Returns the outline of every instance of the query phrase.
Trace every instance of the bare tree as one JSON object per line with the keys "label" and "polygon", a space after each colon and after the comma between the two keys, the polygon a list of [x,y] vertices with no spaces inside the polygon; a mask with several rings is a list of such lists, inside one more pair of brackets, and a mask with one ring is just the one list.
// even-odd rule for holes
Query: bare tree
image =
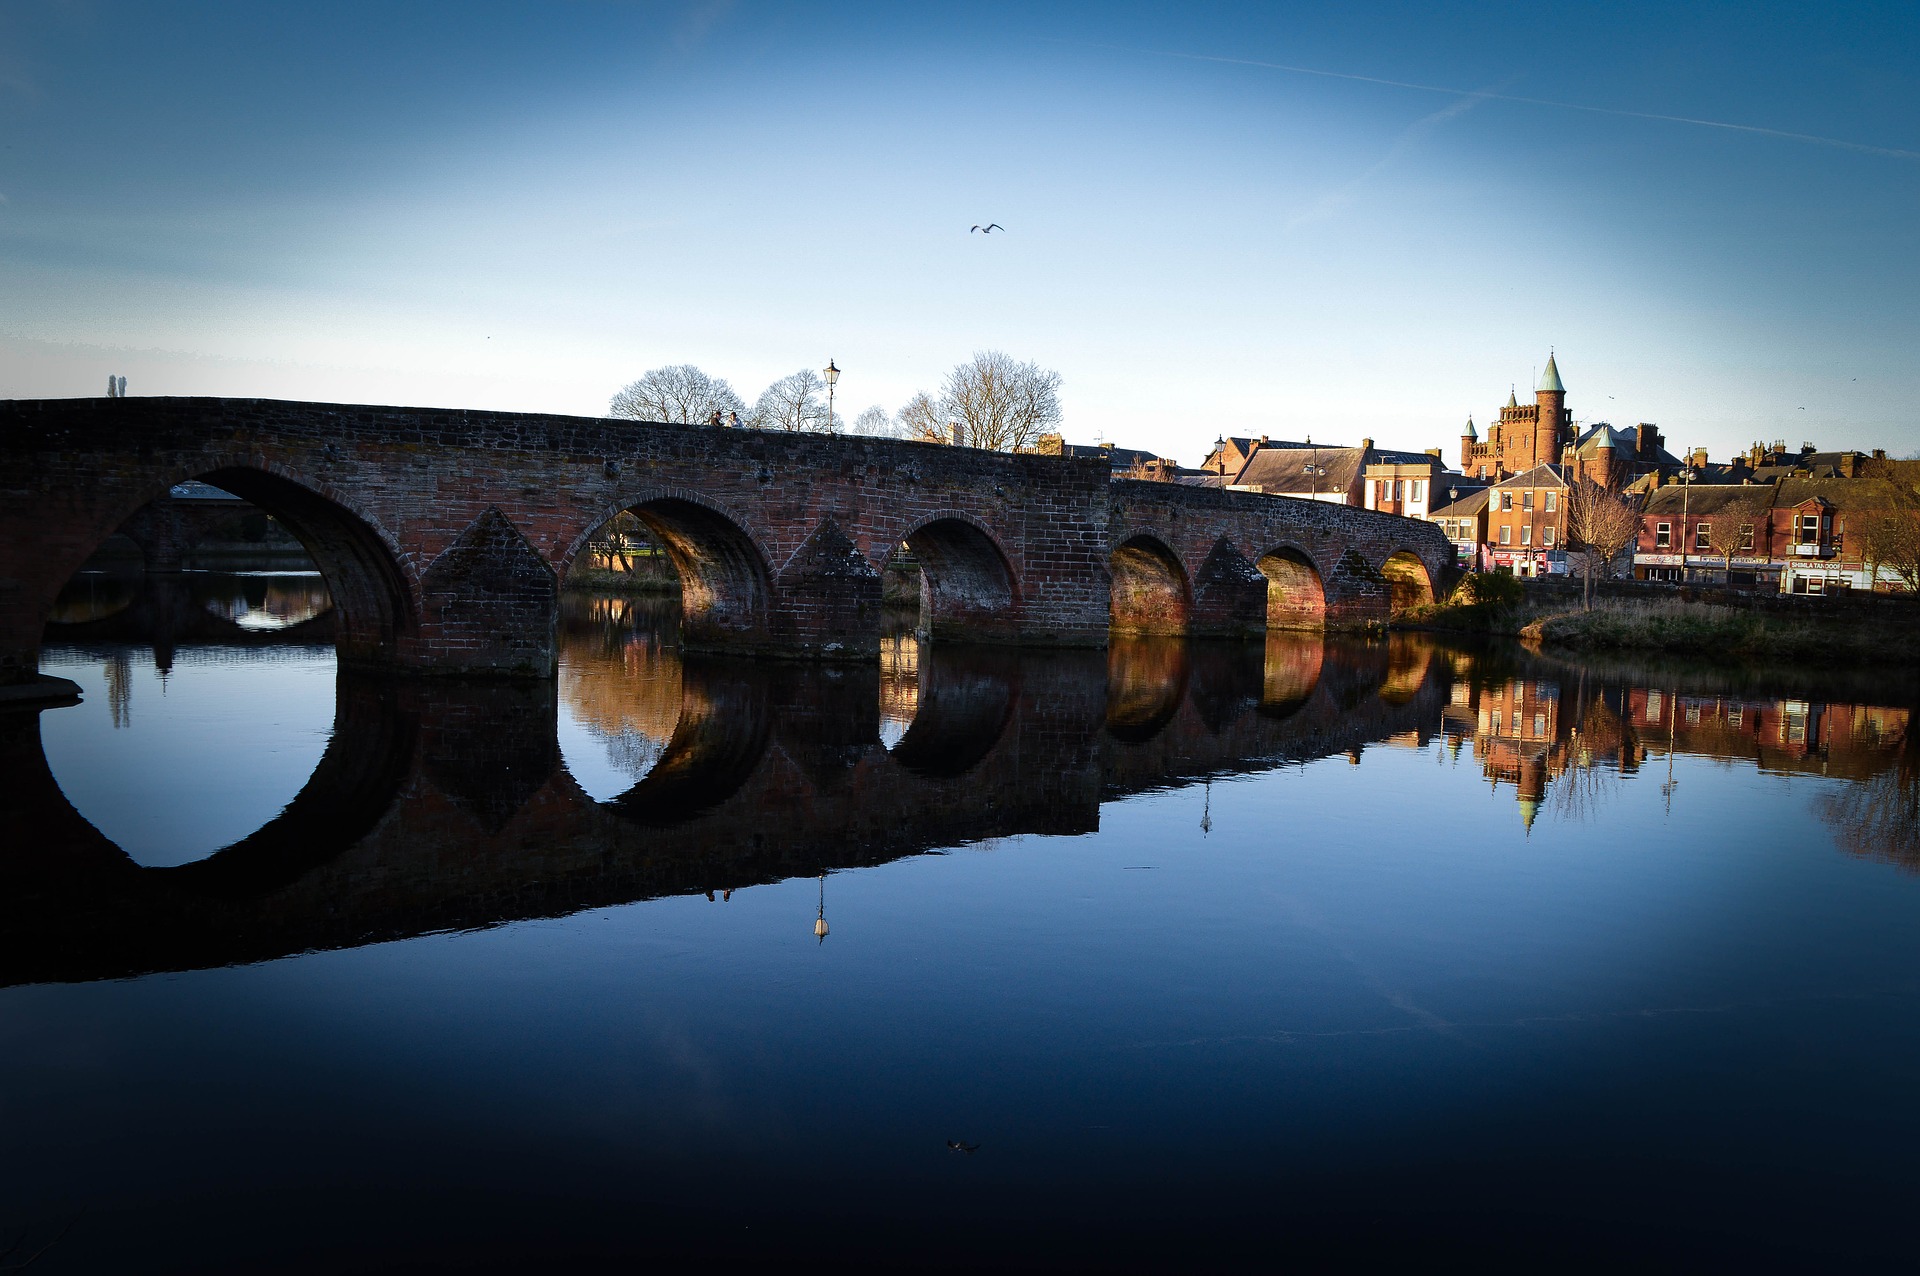
{"label": "bare tree", "polygon": [[1861,541],[1863,564],[1867,567],[1870,581],[1878,579],[1882,573],[1889,573],[1910,592],[1920,592],[1920,510],[1909,507],[1866,512],[1854,519]]}
{"label": "bare tree", "polygon": [[766,389],[755,404],[749,423],[759,429],[797,431],[814,430],[832,432],[832,424],[828,419],[825,382],[811,368],[804,368],[775,382]]}
{"label": "bare tree", "polygon": [[853,423],[852,429],[853,433],[871,437],[895,437],[897,433],[893,416],[879,405],[872,405],[860,412]]}
{"label": "bare tree", "polygon": [[1591,609],[1595,559],[1599,558],[1602,574],[1609,574],[1614,560],[1630,545],[1636,542],[1641,528],[1641,518],[1636,504],[1611,487],[1602,485],[1589,478],[1582,478],[1568,493],[1568,531],[1571,542],[1585,552],[1583,608]]}
{"label": "bare tree", "polygon": [[725,380],[712,378],[693,365],[684,364],[653,369],[612,396],[609,412],[611,416],[638,420],[690,424],[708,423],[717,411],[723,419],[731,412],[744,412],[745,404]]}
{"label": "bare tree", "polygon": [[1041,435],[1059,424],[1062,414],[1059,401],[1060,375],[1030,362],[1020,362],[999,351],[984,351],[954,368],[946,378],[937,406],[928,394],[917,395],[902,411],[902,421],[911,431],[910,437],[1000,451],[1031,451]]}
{"label": "bare tree", "polygon": [[918,392],[895,414],[895,426],[901,437],[928,442],[951,442],[939,404],[927,392]]}
{"label": "bare tree", "polygon": [[1753,553],[1769,515],[1772,488],[1752,488],[1726,500],[1710,512],[1701,514],[1695,521],[1708,527],[1708,551],[1723,559],[1723,584],[1731,584],[1731,558],[1742,552]]}

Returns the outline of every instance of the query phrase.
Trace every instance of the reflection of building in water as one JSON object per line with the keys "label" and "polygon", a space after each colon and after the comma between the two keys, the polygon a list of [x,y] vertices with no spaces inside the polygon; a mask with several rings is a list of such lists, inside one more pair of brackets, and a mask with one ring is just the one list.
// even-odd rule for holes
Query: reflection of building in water
{"label": "reflection of building in water", "polygon": [[[638,780],[652,769],[672,738],[682,711],[682,671],[677,652],[644,635],[632,634],[623,643],[609,644],[590,636],[567,634],[563,640],[560,680],[561,699],[576,720],[607,746],[610,759],[623,772]],[[617,610],[624,605],[624,599],[594,600]]]}
{"label": "reflection of building in water", "polygon": [[1649,749],[1755,761],[1766,770],[1820,774],[1845,779],[1863,779],[1880,773],[1905,743],[1910,711],[1893,707],[1783,699],[1763,700],[1675,693],[1657,688],[1634,688],[1628,695],[1631,723]]}
{"label": "reflection of building in water", "polygon": [[882,638],[880,648],[880,699],[879,703],[880,737],[884,746],[890,751],[899,743],[913,723],[919,707],[919,685],[920,642],[911,632],[888,635]]}
{"label": "reflection of building in water", "polygon": [[311,620],[331,608],[330,594],[323,577],[318,572],[280,575],[240,574],[198,580],[201,604],[210,612],[246,629],[265,630],[285,628]]}
{"label": "reflection of building in water", "polygon": [[1586,773],[1608,763],[1616,764],[1620,775],[1631,774],[1641,757],[1621,731],[1618,716],[1603,695],[1578,696],[1572,706],[1565,703],[1561,684],[1545,679],[1513,679],[1497,685],[1480,687],[1469,680],[1453,683],[1450,702],[1443,710],[1443,727],[1454,755],[1469,737],[1484,775],[1496,789],[1503,782],[1513,784],[1523,825],[1530,831],[1551,784],[1572,771]]}
{"label": "reflection of building in water", "polygon": [[[1453,682],[1450,702],[1443,710],[1444,730],[1454,755],[1469,738],[1487,780],[1514,785],[1523,822],[1530,830],[1550,787],[1562,782],[1579,786],[1608,767],[1622,776],[1632,774],[1652,755],[1694,755],[1753,762],[1768,771],[1809,773],[1856,781],[1881,776],[1906,745],[1909,711],[1892,707],[1686,693],[1657,687],[1595,688],[1541,679],[1513,679],[1493,686],[1477,686],[1468,678]],[[1579,810],[1585,800],[1569,792],[1572,809]]]}

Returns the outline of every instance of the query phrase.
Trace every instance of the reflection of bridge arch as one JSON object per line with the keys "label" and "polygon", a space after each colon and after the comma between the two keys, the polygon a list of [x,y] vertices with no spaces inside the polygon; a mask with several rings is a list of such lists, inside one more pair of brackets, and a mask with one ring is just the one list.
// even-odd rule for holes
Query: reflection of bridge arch
{"label": "reflection of bridge arch", "polygon": [[998,653],[982,651],[937,651],[929,647],[919,662],[917,704],[910,726],[889,752],[896,763],[915,774],[937,779],[958,776],[970,770],[1000,742],[1013,716],[1018,690],[1017,667]]}
{"label": "reflection of bridge arch", "polygon": [[1124,743],[1140,743],[1154,738],[1168,725],[1186,699],[1189,676],[1189,654],[1186,642],[1165,637],[1122,639],[1110,644],[1108,652],[1108,699],[1105,719],[1107,732]]}
{"label": "reflection of bridge arch", "polygon": [[1019,637],[1020,588],[1009,559],[992,532],[969,516],[948,511],[924,520],[901,538],[921,567],[922,628],[930,639],[966,642],[1013,642]]}
{"label": "reflection of bridge arch", "polygon": [[1274,632],[1266,639],[1263,680],[1259,711],[1264,716],[1282,719],[1289,717],[1305,705],[1318,686],[1325,656],[1325,643],[1321,638],[1298,633]]}
{"label": "reflection of bridge arch", "polygon": [[1183,635],[1189,632],[1192,608],[1192,590],[1186,571],[1173,551],[1157,537],[1140,533],[1125,540],[1112,550],[1111,561],[1110,633],[1117,635]]}
{"label": "reflection of bridge arch", "polygon": [[[389,665],[415,621],[411,590],[389,535],[326,485],[242,460],[209,468],[162,475],[138,491],[130,501],[106,515],[85,544],[73,543],[78,556],[55,574],[62,585],[113,530],[180,482],[196,478],[230,492],[274,517],[298,539],[321,572],[333,601],[337,644],[343,665]],[[54,607],[50,597],[41,617],[43,628]]]}
{"label": "reflection of bridge arch", "polygon": [[692,659],[681,666],[681,710],[670,740],[654,765],[636,785],[607,805],[623,818],[650,827],[667,827],[693,819],[730,798],[759,766],[767,750],[771,724],[765,670]]}
{"label": "reflection of bridge arch", "polygon": [[1268,582],[1266,620],[1268,630],[1316,630],[1325,628],[1327,607],[1326,591],[1321,571],[1310,554],[1296,545],[1282,544],[1262,555],[1255,565]]}
{"label": "reflection of bridge arch", "polygon": [[47,790],[37,802],[20,801],[21,811],[31,813],[32,825],[19,831],[32,842],[88,846],[92,869],[115,875],[136,874],[172,889],[211,899],[248,899],[282,888],[370,834],[398,798],[412,760],[415,732],[411,718],[397,707],[389,685],[348,676],[339,679],[332,735],[312,775],[283,811],[251,834],[194,862],[172,867],[142,867],[90,823],[63,794],[40,746],[37,765],[26,766],[22,750],[12,750],[11,771],[23,794],[33,787]]}

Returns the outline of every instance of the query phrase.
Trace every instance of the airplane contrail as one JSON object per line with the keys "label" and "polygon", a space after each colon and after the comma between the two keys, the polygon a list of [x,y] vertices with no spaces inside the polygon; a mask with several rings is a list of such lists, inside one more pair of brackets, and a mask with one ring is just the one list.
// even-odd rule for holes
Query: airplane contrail
{"label": "airplane contrail", "polygon": [[1620,117],[1686,124],[1771,137],[1900,160],[1920,161],[1920,151],[1881,146],[1754,125],[1498,93],[1482,92],[1250,59],[1159,50],[1128,50],[1179,59],[1245,66],[1457,96],[1534,105]]}

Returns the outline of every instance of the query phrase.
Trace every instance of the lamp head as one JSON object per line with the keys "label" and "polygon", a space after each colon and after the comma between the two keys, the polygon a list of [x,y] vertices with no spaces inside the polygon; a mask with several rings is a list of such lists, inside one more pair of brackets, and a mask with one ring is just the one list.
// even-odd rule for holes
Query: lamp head
{"label": "lamp head", "polygon": [[831,387],[835,385],[840,374],[840,370],[836,367],[831,357],[829,363],[823,371],[827,384]]}

